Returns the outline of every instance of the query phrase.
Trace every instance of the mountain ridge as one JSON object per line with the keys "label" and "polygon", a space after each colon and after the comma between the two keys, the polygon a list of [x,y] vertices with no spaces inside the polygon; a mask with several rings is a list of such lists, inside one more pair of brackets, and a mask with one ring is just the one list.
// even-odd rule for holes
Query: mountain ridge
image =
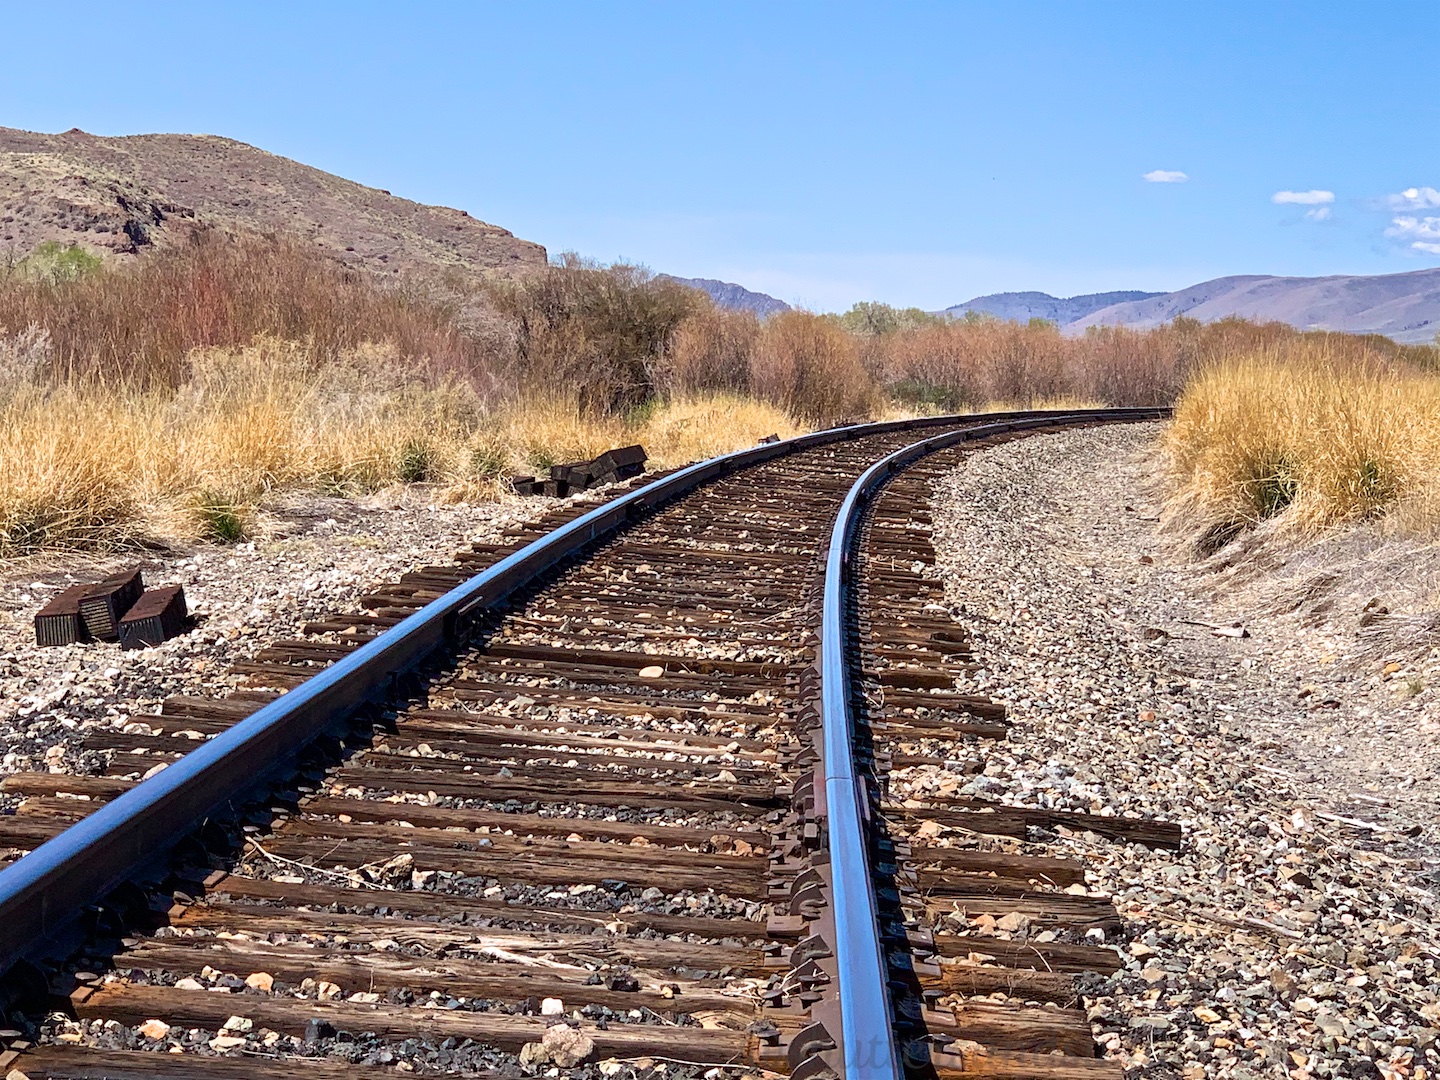
{"label": "mountain ridge", "polygon": [[701,278],[687,278],[669,274],[659,274],[660,278],[678,283],[706,293],[717,306],[728,309],[750,311],[762,318],[766,316],[791,309],[789,304],[766,294],[750,290],[738,284],[715,279]]}
{"label": "mountain ridge", "polygon": [[1086,294],[1061,298],[1037,291],[1007,292],[984,295],[944,309],[941,313],[955,319],[973,311],[1009,320],[1024,322],[1032,318],[1041,318],[1064,326],[1096,311],[1122,302],[1153,298],[1164,294],[1132,290]]}
{"label": "mountain ridge", "polygon": [[1113,292],[1058,298],[1042,292],[1010,292],[985,295],[947,308],[942,313],[957,318],[972,310],[1022,322],[1037,317],[1056,322],[1066,334],[1078,334],[1093,326],[1122,326],[1138,329],[1152,328],[1183,316],[1209,323],[1227,317],[1284,322],[1299,329],[1382,334],[1404,344],[1432,343],[1440,329],[1440,267],[1383,275],[1335,275],[1308,277],[1250,274],[1223,276],[1167,293]]}
{"label": "mountain ridge", "polygon": [[1264,275],[1234,275],[1211,280],[1156,297],[1116,304],[1093,312],[1065,326],[1066,331],[1078,334],[1091,326],[1122,325],[1144,330],[1184,315],[1205,322],[1236,316],[1257,320],[1285,322],[1300,329],[1382,334],[1407,345],[1433,342],[1440,327],[1440,267],[1386,275],[1332,275],[1321,277],[1295,277]]}

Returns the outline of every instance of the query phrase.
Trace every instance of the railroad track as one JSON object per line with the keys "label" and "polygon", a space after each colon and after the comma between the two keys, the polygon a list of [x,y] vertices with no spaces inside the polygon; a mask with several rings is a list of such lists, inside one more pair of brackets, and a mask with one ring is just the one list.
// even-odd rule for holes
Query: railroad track
{"label": "railroad track", "polygon": [[970,654],[929,578],[929,484],[969,449],[1060,427],[1156,418],[1156,409],[1066,414],[1018,414],[859,426],[755,449],[636,484],[611,502],[567,504],[505,545],[481,545],[368,594],[365,612],[336,615],[236,666],[237,689],[225,699],[171,698],[158,714],[88,738],[110,761],[102,775],[17,774],[0,785],[25,801],[0,823],[0,845],[27,854],[0,872],[0,949],[8,1006],[0,1071],[59,1078],[359,1076],[383,1070],[429,1074],[744,1075],[1095,1078],[1120,1075],[1096,1054],[1076,978],[1115,970],[1121,922],[1109,901],[1085,891],[1083,865],[1026,853],[1027,831],[1065,825],[1128,841],[1175,845],[1179,830],[1160,822],[1017,808],[957,797],[897,798],[906,771],[941,762],[957,772],[983,767],[984,742],[1007,735],[1002,707],[953,689]]}

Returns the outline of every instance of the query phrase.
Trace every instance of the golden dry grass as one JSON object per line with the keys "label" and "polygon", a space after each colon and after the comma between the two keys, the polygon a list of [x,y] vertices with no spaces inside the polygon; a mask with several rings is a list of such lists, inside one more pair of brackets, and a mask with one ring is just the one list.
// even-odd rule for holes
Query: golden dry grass
{"label": "golden dry grass", "polygon": [[652,463],[660,467],[672,467],[753,445],[772,433],[786,439],[807,429],[773,404],[732,394],[696,395],[671,402],[655,412],[635,433],[651,455]]}
{"label": "golden dry grass", "polygon": [[1164,443],[1174,480],[1171,518],[1230,528],[1275,517],[1297,528],[1313,529],[1342,522],[1383,516],[1409,529],[1436,527],[1440,488],[1440,377],[1402,364],[1340,356],[1322,346],[1299,342],[1201,368],[1180,397]]}
{"label": "golden dry grass", "polygon": [[768,433],[794,434],[797,425],[776,408],[730,395],[703,395],[659,406],[628,422],[615,416],[586,416],[571,403],[530,399],[491,410],[467,381],[413,379],[388,346],[362,346],[321,363],[301,344],[263,338],[247,348],[197,350],[189,357],[184,379],[176,389],[85,381],[52,382],[11,362],[0,386],[0,558],[44,550],[96,550],[126,545],[150,534],[235,540],[244,534],[267,499],[284,490],[358,495],[397,483],[426,482],[445,500],[500,497],[508,475],[539,472],[558,462],[590,458],[616,445],[642,442],[656,466],[672,466],[752,444]]}

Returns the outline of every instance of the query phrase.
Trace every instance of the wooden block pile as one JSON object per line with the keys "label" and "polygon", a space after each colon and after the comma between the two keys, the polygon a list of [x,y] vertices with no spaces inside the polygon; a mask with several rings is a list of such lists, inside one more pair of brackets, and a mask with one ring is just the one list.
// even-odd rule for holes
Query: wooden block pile
{"label": "wooden block pile", "polygon": [[590,461],[576,462],[552,466],[549,477],[521,476],[512,479],[512,488],[517,494],[562,497],[572,493],[634,477],[643,472],[647,454],[641,445],[633,445],[611,450]]}
{"label": "wooden block pile", "polygon": [[125,650],[157,645],[182,632],[188,615],[183,589],[178,584],[145,590],[139,567],[95,583],[75,585],[64,590],[48,602],[35,617],[36,642],[40,646],[63,645],[94,641],[118,641]]}

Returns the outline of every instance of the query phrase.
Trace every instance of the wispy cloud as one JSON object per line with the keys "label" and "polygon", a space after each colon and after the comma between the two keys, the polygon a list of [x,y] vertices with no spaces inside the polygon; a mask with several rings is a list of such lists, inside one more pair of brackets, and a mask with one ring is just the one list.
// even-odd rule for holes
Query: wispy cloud
{"label": "wispy cloud", "polygon": [[1410,211],[1440,208],[1440,190],[1428,187],[1413,187],[1396,194],[1385,197],[1385,205],[1390,209],[1396,211]]}
{"label": "wispy cloud", "polygon": [[1390,227],[1385,230],[1386,236],[1409,244],[1412,249],[1431,254],[1440,254],[1440,217],[1428,216],[1423,218],[1405,215],[1401,215],[1394,218]]}
{"label": "wispy cloud", "polygon": [[1313,206],[1332,204],[1335,200],[1335,195],[1332,191],[1322,190],[1296,191],[1283,190],[1274,193],[1271,201],[1276,204],[1289,204]]}
{"label": "wispy cloud", "polygon": [[1331,218],[1332,213],[1331,208],[1322,206],[1305,211],[1304,217],[1308,220],[1315,221],[1324,221]]}
{"label": "wispy cloud", "polygon": [[1189,177],[1185,172],[1177,170],[1169,170],[1157,169],[1143,174],[1142,179],[1151,183],[1183,183],[1188,181]]}

